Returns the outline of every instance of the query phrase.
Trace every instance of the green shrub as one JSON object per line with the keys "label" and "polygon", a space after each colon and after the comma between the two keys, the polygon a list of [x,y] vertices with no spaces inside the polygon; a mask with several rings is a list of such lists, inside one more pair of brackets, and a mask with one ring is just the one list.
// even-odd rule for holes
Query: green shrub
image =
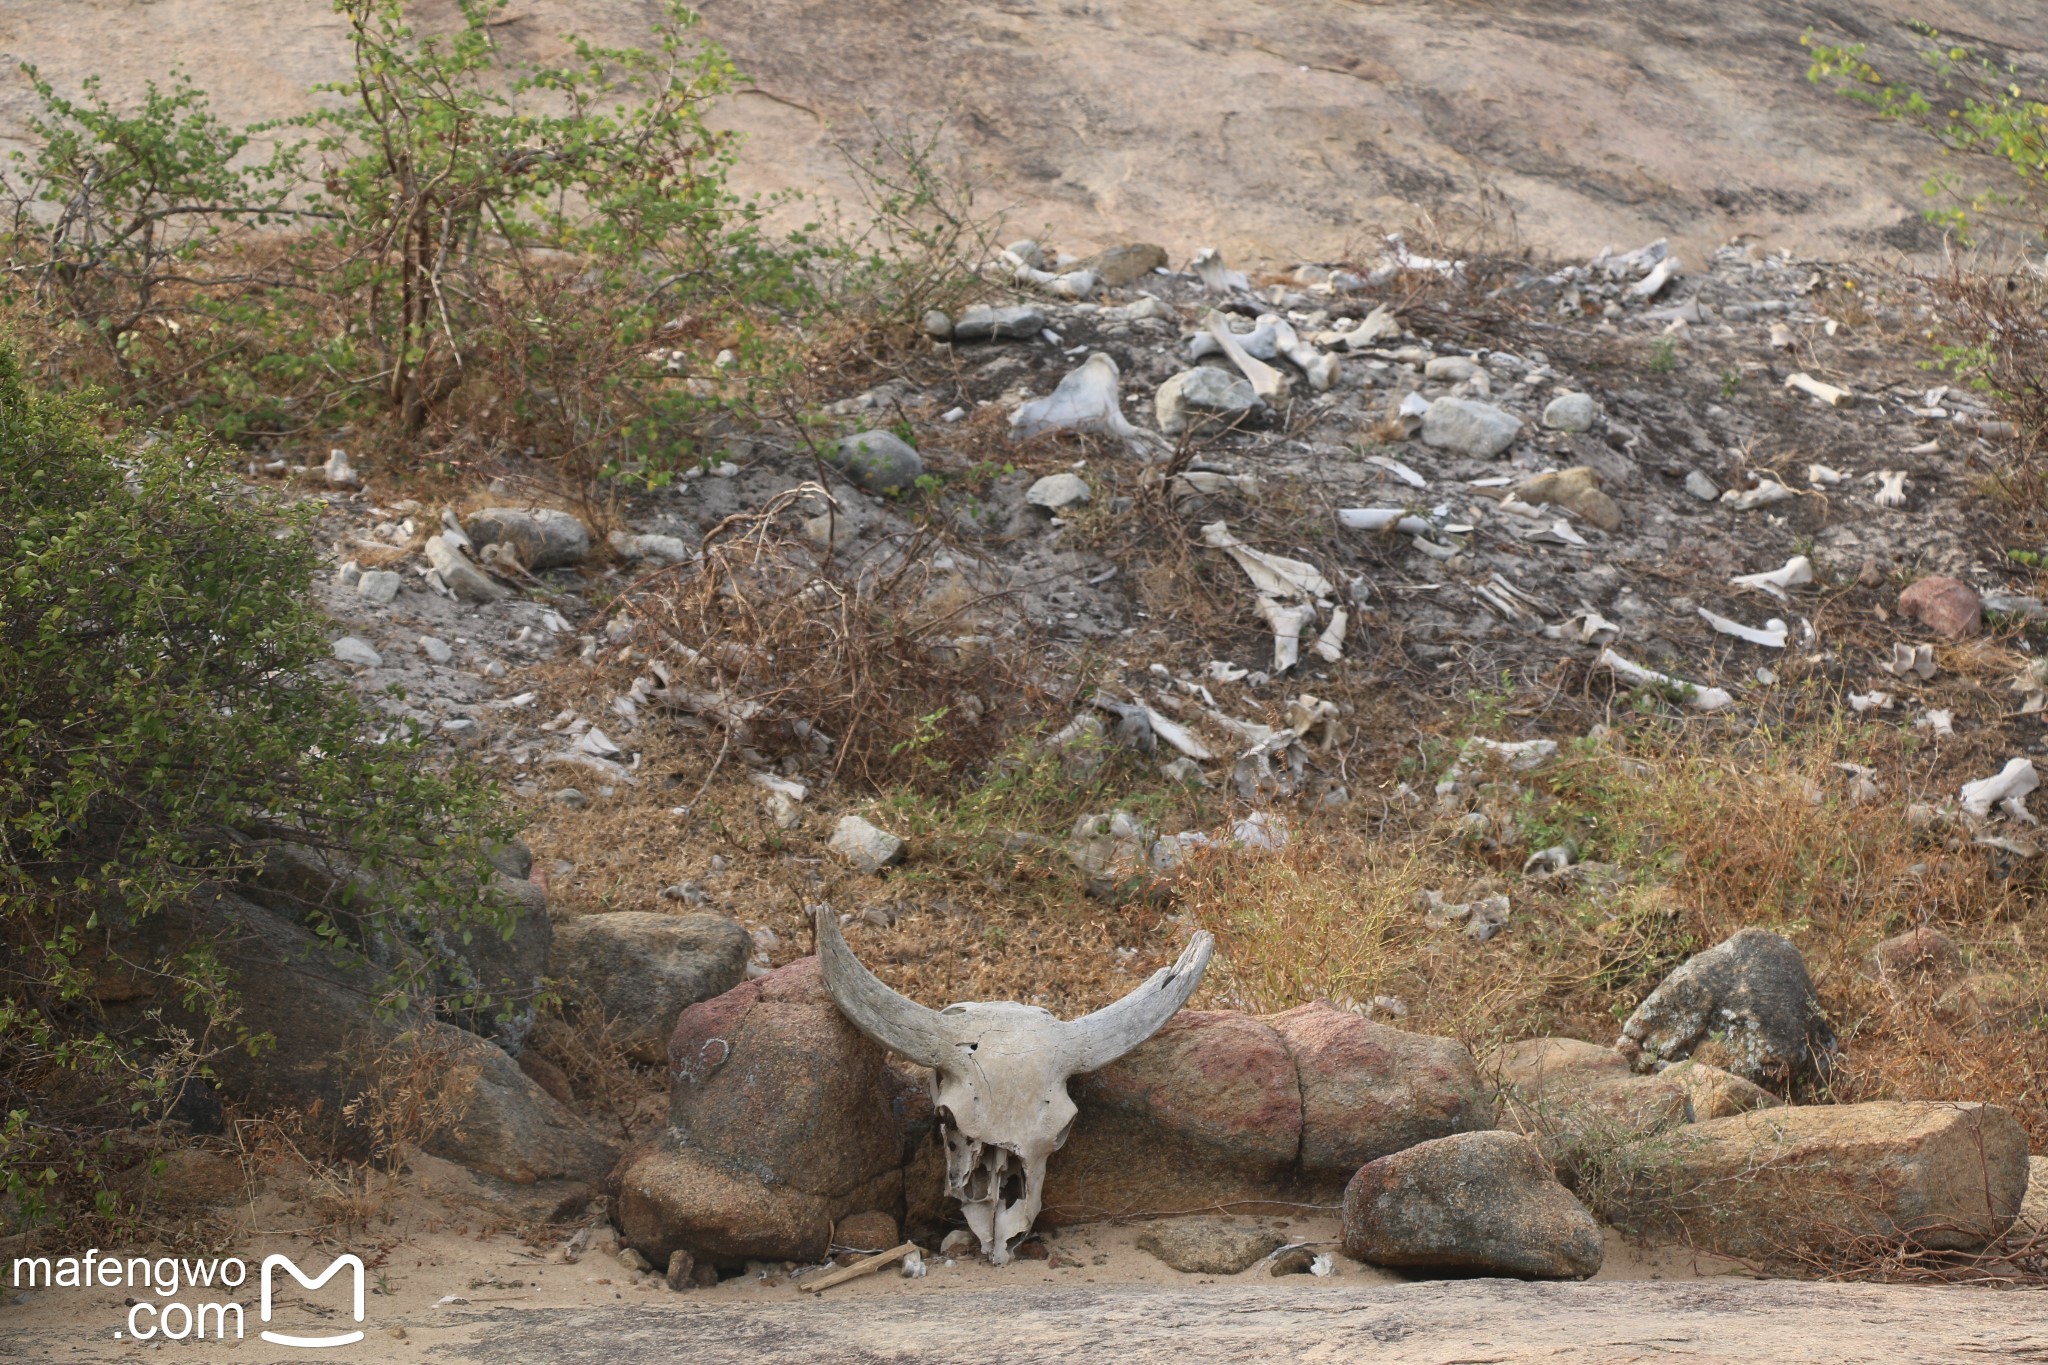
{"label": "green shrub", "polygon": [[[312,670],[329,653],[323,621],[307,603],[315,559],[306,516],[241,486],[223,460],[192,434],[107,435],[108,412],[28,390],[12,357],[0,351],[0,1196],[18,1221],[47,1216],[60,1189],[93,1193],[111,1132],[159,1113],[171,1088],[225,1046],[263,1046],[235,1021],[234,987],[205,943],[154,960],[124,960],[135,939],[115,932],[131,920],[169,913],[194,892],[251,874],[271,841],[310,844],[360,865],[381,889],[375,905],[308,907],[311,927],[339,952],[364,928],[400,917],[413,924],[505,926],[506,913],[486,902],[481,840],[507,836],[492,788],[462,772],[435,774],[411,737],[378,736],[353,694]],[[206,1036],[116,1037],[99,1012],[94,982],[109,967],[154,981],[157,996],[208,1022]]]}

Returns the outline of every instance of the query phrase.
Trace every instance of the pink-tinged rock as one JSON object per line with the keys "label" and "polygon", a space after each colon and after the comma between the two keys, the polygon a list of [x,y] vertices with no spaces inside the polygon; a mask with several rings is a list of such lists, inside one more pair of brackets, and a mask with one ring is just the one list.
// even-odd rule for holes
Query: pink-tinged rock
{"label": "pink-tinged rock", "polygon": [[1917,580],[1906,588],[1898,597],[1897,608],[1900,615],[1917,622],[1941,639],[1955,640],[1976,634],[1981,629],[1982,601],[1977,591],[1953,577],[1931,576]]}

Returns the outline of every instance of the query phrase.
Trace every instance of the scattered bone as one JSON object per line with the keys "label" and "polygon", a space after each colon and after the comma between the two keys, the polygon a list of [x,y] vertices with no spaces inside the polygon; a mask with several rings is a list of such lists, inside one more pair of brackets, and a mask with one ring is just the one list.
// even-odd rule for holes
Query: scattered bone
{"label": "scattered bone", "polygon": [[1808,466],[1807,475],[1810,485],[1817,487],[1829,487],[1841,484],[1847,477],[1844,473],[1822,464],[1815,463]]}
{"label": "scattered bone", "polygon": [[1906,501],[1905,486],[1909,471],[1899,470],[1879,470],[1876,476],[1883,484],[1874,496],[1874,500],[1880,507],[1902,507]]}
{"label": "scattered bone", "polygon": [[1867,766],[1844,762],[1835,764],[1836,768],[1852,778],[1850,800],[1852,805],[1863,805],[1872,803],[1882,798],[1883,792],[1881,786],[1875,781],[1875,770]]}
{"label": "scattered bone", "polygon": [[1477,941],[1484,942],[1495,936],[1505,924],[1510,914],[1510,902],[1505,894],[1496,894],[1474,901],[1462,903],[1447,903],[1440,892],[1425,890],[1417,895],[1417,906],[1424,914],[1426,923],[1433,928],[1446,928],[1462,922],[1466,934]]}
{"label": "scattered bone", "polygon": [[1795,492],[1769,476],[1759,476],[1759,481],[1756,488],[1740,492],[1729,490],[1722,493],[1720,501],[1738,511],[1745,511],[1789,500],[1797,496]]}
{"label": "scattered bone", "polygon": [[1242,273],[1228,269],[1219,251],[1212,247],[1199,249],[1190,264],[1190,268],[1201,280],[1206,294],[1227,294],[1249,288],[1248,278]]}
{"label": "scattered bone", "polygon": [[1854,395],[1850,391],[1816,380],[1804,373],[1796,373],[1785,381],[1785,387],[1795,389],[1832,406],[1838,407],[1846,405]]}
{"label": "scattered bone", "polygon": [[1337,514],[1339,525],[1347,529],[1369,531],[1383,531],[1393,528],[1412,536],[1425,536],[1433,533],[1435,529],[1427,519],[1401,508],[1350,508],[1339,510]]}
{"label": "scattered bone", "polygon": [[1810,584],[1815,580],[1810,559],[1803,555],[1795,555],[1777,570],[1733,577],[1731,586],[1761,590],[1782,601],[1789,601],[1785,588]]}
{"label": "scattered bone", "polygon": [[1338,374],[1338,362],[1336,357],[1324,354],[1300,339],[1291,325],[1282,319],[1275,317],[1269,319],[1275,333],[1277,350],[1300,369],[1308,380],[1311,389],[1317,392],[1326,392],[1333,386]]}
{"label": "scattered bone", "polygon": [[1629,293],[1637,298],[1645,300],[1653,299],[1663,291],[1681,269],[1676,256],[1668,256],[1658,262],[1648,275],[1629,287]]}
{"label": "scattered bone", "polygon": [[1865,694],[1849,694],[1848,701],[1853,711],[1859,715],[1874,709],[1880,710],[1889,709],[1894,701],[1891,694],[1880,691],[1873,691]]}
{"label": "scattered bone", "polygon": [[1775,618],[1768,620],[1763,629],[1751,628],[1703,608],[1699,608],[1697,614],[1717,632],[1770,648],[1783,649],[1787,645],[1788,628],[1783,620]]}
{"label": "scattered bone", "polygon": [[1061,431],[1103,434],[1118,437],[1134,448],[1163,444],[1162,439],[1131,424],[1120,408],[1119,373],[1113,358],[1098,352],[1062,379],[1051,395],[1022,404],[1011,417],[1011,439],[1020,440]]}
{"label": "scattered bone", "polygon": [[1558,844],[1536,851],[1526,858],[1522,868],[1522,875],[1527,879],[1545,881],[1557,878],[1571,870],[1575,861],[1575,852],[1569,845]]}
{"label": "scattered bone", "polygon": [[1262,402],[1274,403],[1286,392],[1287,381],[1280,372],[1249,355],[1238,343],[1223,314],[1212,310],[1205,319],[1205,329],[1217,342],[1222,351],[1253,386],[1254,391]]}
{"label": "scattered bone", "polygon": [[1300,635],[1315,622],[1315,611],[1312,605],[1305,603],[1286,603],[1271,597],[1260,596],[1257,610],[1274,633],[1274,673],[1286,673],[1299,661]]}
{"label": "scattered bone", "polygon": [[1312,646],[1312,651],[1320,658],[1328,662],[1336,662],[1341,658],[1348,625],[1348,616],[1345,608],[1334,609],[1330,623]]}
{"label": "scattered bone", "polygon": [[1931,644],[1908,645],[1903,643],[1894,643],[1890,660],[1877,663],[1880,669],[1901,678],[1911,675],[1924,680],[1932,679],[1937,669]]}
{"label": "scattered bone", "polygon": [[1545,637],[1580,643],[1606,644],[1620,637],[1621,627],[1594,610],[1586,609],[1574,615],[1561,625],[1545,628]]}
{"label": "scattered bone", "polygon": [[1913,721],[1914,728],[1928,731],[1936,738],[1953,737],[1953,711],[1946,709],[1930,709],[1925,711]]}
{"label": "scattered bone", "polygon": [[2023,757],[2014,757],[1998,774],[1963,785],[1958,793],[1964,812],[1979,818],[1988,817],[1993,804],[2000,805],[2016,818],[2034,824],[2034,819],[2025,807],[2024,797],[2039,786],[2039,775],[2031,761]]}
{"label": "scattered bone", "polygon": [[2017,676],[2009,682],[2010,689],[2021,694],[2023,700],[2019,715],[2037,714],[2048,708],[2048,659],[2033,659],[2028,662]]}
{"label": "scattered bone", "polygon": [[[1249,332],[1231,332],[1232,340],[1247,353],[1261,360],[1273,360],[1281,355],[1275,315],[1267,314],[1261,316]],[[1201,331],[1189,337],[1188,348],[1191,359],[1227,354],[1222,343],[1209,331]]]}
{"label": "scattered bone", "polygon": [[1328,597],[1334,595],[1335,589],[1312,564],[1252,549],[1231,535],[1225,522],[1219,521],[1202,526],[1203,543],[1227,553],[1243,568],[1260,594],[1283,597]]}
{"label": "scattered bone", "polygon": [[1797,339],[1791,328],[1784,322],[1773,322],[1770,327],[1769,345],[1774,349],[1791,350],[1796,349]]}
{"label": "scattered bone", "polygon": [[1639,686],[1652,686],[1675,693],[1692,709],[1710,713],[1733,705],[1734,697],[1720,688],[1704,688],[1634,663],[1607,648],[1596,661],[1596,665],[1607,669],[1626,681]]}
{"label": "scattered bone", "polygon": [[1427,481],[1420,473],[1398,459],[1383,455],[1366,456],[1366,462],[1383,468],[1408,485],[1419,489],[1427,487]]}
{"label": "scattered bone", "polygon": [[864,1258],[813,1279],[808,1279],[800,1283],[798,1287],[814,1294],[835,1286],[867,1275],[911,1256],[921,1256],[919,1249],[914,1242],[906,1242],[896,1247]]}

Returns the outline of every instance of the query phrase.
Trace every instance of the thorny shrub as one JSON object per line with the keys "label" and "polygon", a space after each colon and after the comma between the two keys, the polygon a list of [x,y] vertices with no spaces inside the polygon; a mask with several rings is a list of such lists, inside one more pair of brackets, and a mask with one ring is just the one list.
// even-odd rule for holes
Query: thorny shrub
{"label": "thorny shrub", "polygon": [[[215,451],[189,433],[104,436],[111,413],[27,390],[11,357],[0,352],[0,1187],[11,1220],[32,1223],[69,1211],[114,1212],[104,1184],[112,1130],[161,1120],[191,1076],[222,1048],[264,1046],[236,1016],[234,983],[209,943],[159,952],[127,927],[175,911],[190,896],[255,873],[272,845],[295,843],[356,864],[380,890],[375,904],[304,905],[310,927],[339,952],[364,928],[400,918],[455,929],[501,925],[505,912],[489,902],[480,840],[507,834],[493,790],[460,771],[437,776],[404,734],[380,741],[359,701],[312,670],[328,654],[324,621],[307,601],[316,558],[305,516],[246,490]],[[196,1037],[157,1025],[157,1037],[122,1037],[101,1017],[96,984],[107,974],[136,976],[208,1026]]]}

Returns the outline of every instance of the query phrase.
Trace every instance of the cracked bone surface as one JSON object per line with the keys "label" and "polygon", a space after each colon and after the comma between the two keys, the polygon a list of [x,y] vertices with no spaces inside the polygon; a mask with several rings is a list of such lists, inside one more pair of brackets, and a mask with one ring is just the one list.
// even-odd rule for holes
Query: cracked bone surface
{"label": "cracked bone surface", "polygon": [[1765,592],[1782,601],[1789,600],[1784,588],[1811,584],[1814,580],[1813,567],[1810,559],[1803,555],[1794,555],[1778,570],[1736,576],[1730,580],[1733,586],[1756,589]]}
{"label": "cracked bone surface", "polygon": [[1161,439],[1129,422],[1120,408],[1120,375],[1113,358],[1099,351],[1062,379],[1051,395],[1022,404],[1011,417],[1011,437],[1020,440],[1063,430],[1116,436],[1135,448],[1155,444]]}
{"label": "cracked bone surface", "polygon": [[863,967],[846,943],[833,912],[821,907],[815,918],[820,969],[827,991],[846,1019],[873,1042],[933,1071],[932,1093],[946,1149],[948,1189],[993,1265],[1011,1261],[1015,1243],[1029,1232],[1042,1202],[1047,1158],[1065,1142],[1077,1110],[1066,1089],[1070,1077],[1103,1069],[1150,1037],[1193,995],[1213,954],[1213,937],[1198,931],[1175,963],[1155,973],[1125,997],[1084,1017],[1067,1022],[1039,1007],[1007,1002],[958,1003],[936,1011],[898,994]]}
{"label": "cracked bone surface", "polygon": [[1199,250],[1190,262],[1190,269],[1201,279],[1205,292],[1213,294],[1227,294],[1235,290],[1245,290],[1249,288],[1248,278],[1242,273],[1228,269],[1218,249],[1206,247]]}
{"label": "cracked bone surface", "polygon": [[1873,500],[1879,505],[1886,507],[1900,507],[1906,503],[1905,488],[1908,472],[1903,470],[1880,470],[1877,475],[1882,485]]}
{"label": "cracked bone surface", "polygon": [[1227,320],[1222,313],[1211,310],[1204,320],[1205,329],[1225,354],[1251,384],[1257,397],[1264,402],[1273,403],[1286,392],[1287,381],[1280,372],[1249,355],[1239,344],[1236,336],[1229,328]]}
{"label": "cracked bone surface", "polygon": [[1302,370],[1312,389],[1317,392],[1325,392],[1331,388],[1337,376],[1337,361],[1335,357],[1321,353],[1312,345],[1303,342],[1290,324],[1283,319],[1268,316],[1263,322],[1270,322],[1274,331],[1277,350]]}

